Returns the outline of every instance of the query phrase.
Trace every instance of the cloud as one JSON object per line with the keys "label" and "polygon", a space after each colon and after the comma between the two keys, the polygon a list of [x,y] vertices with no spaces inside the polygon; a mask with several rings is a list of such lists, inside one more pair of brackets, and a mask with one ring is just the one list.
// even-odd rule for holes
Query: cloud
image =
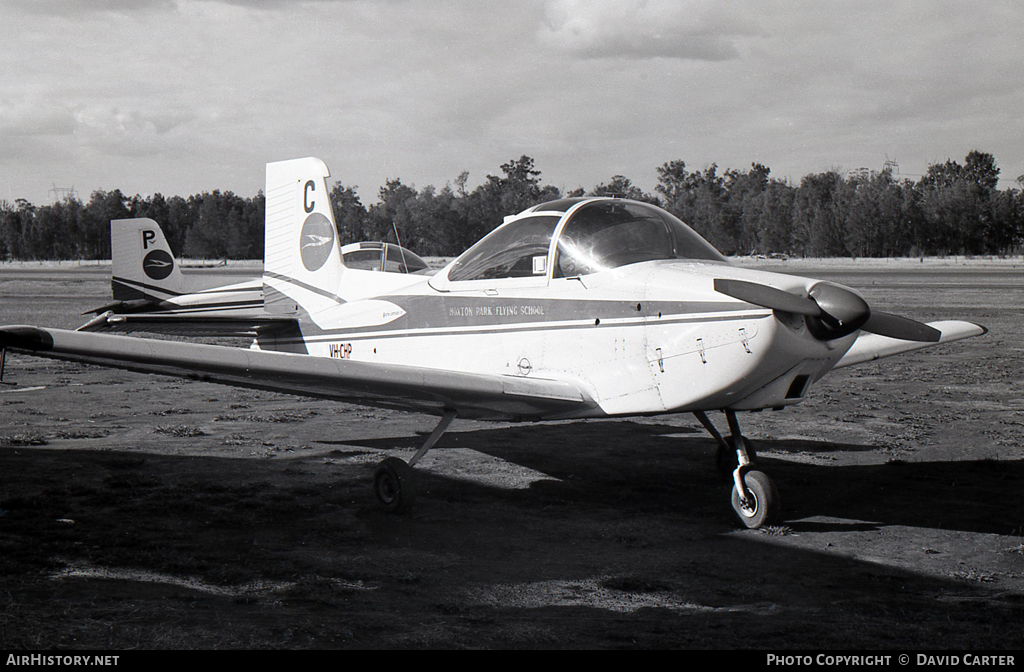
{"label": "cloud", "polygon": [[19,12],[48,15],[69,16],[107,12],[127,13],[157,9],[174,9],[178,4],[176,0],[89,0],[85,2],[78,0],[11,0],[5,4],[12,7],[16,7]]}
{"label": "cloud", "polygon": [[181,125],[194,120],[195,114],[191,112],[167,110],[153,111],[137,109],[125,110],[99,106],[91,106],[77,112],[75,116],[76,131],[87,137],[92,136],[100,136],[108,138],[140,139],[165,135]]}
{"label": "cloud", "polygon": [[176,12],[189,5],[231,5],[246,9],[277,9],[300,5],[345,3],[354,0],[84,0],[0,0],[0,6],[4,5],[21,13],[48,16],[71,17],[107,14],[128,15],[164,11]]}
{"label": "cloud", "polygon": [[737,37],[760,33],[758,29],[747,21],[727,14],[721,3],[704,0],[550,0],[545,7],[545,24],[539,32],[538,39],[547,47],[585,58],[648,58],[663,57],[688,60],[711,61],[731,60],[740,57],[734,41]]}
{"label": "cloud", "polygon": [[468,169],[471,188],[504,162],[527,153],[551,183],[570,188],[596,184],[620,173],[650,191],[661,162],[682,158],[691,166],[747,167],[753,159],[793,178],[837,165],[878,167],[887,156],[898,159],[907,173],[922,172],[930,159],[961,158],[973,148],[994,153],[1010,178],[1024,171],[1017,119],[1024,97],[1016,76],[1019,47],[1012,31],[1024,16],[1020,3],[894,3],[877,0],[837,4],[790,0],[678,0],[529,0],[517,3],[481,3],[477,0],[421,3],[404,0],[39,0],[0,0],[0,20],[7,40],[0,52],[0,139],[0,189],[37,201],[54,182],[131,191],[187,194],[214,187],[252,194],[261,187],[263,162],[304,155],[322,156],[344,183],[359,185],[367,203],[385,179],[399,177],[407,184],[440,186]]}
{"label": "cloud", "polygon": [[49,105],[10,104],[0,103],[0,135],[5,137],[16,136],[24,137],[43,136],[61,136],[70,135],[74,132],[76,124],[74,111],[65,106],[57,104]]}

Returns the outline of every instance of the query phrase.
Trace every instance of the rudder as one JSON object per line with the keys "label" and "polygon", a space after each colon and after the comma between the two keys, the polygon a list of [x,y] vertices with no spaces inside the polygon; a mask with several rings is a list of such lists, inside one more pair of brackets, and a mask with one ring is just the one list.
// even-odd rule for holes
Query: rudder
{"label": "rudder", "polygon": [[337,233],[326,179],[331,174],[322,160],[313,157],[266,164],[265,252],[263,281],[264,287],[264,308],[268,313],[296,313],[300,308],[311,315],[344,302],[337,294],[344,271],[340,256]]}

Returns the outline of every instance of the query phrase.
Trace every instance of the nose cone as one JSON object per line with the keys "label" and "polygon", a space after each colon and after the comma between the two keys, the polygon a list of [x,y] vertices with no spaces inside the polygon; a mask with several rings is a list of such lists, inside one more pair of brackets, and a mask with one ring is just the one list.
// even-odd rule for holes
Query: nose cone
{"label": "nose cone", "polygon": [[809,294],[821,309],[822,313],[818,318],[808,318],[808,325],[812,333],[819,339],[829,340],[845,336],[862,327],[870,319],[871,312],[867,303],[859,294],[847,288],[827,282],[819,282],[809,290]]}

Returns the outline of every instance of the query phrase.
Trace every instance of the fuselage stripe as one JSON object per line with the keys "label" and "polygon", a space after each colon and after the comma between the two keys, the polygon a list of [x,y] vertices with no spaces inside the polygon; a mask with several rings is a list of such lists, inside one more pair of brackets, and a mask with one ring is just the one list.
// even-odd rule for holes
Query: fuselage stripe
{"label": "fuselage stripe", "polygon": [[184,293],[128,279],[117,277],[112,277],[112,282],[117,283],[133,289],[141,289],[153,293],[163,294],[170,298],[174,298],[191,295],[209,295],[226,293],[247,292],[262,292],[262,284],[255,284],[239,286],[235,285],[205,289],[192,293]]}
{"label": "fuselage stripe", "polygon": [[170,290],[140,282],[118,277],[112,277],[112,283],[118,283],[132,289],[141,290],[149,292],[157,292],[172,297],[185,295],[183,293]]}
{"label": "fuselage stripe", "polygon": [[[751,311],[720,313],[707,313],[696,316],[671,316],[639,318],[611,318],[595,324],[595,320],[577,320],[554,322],[505,325],[475,325],[462,327],[409,329],[368,332],[354,332],[337,329],[319,331],[293,339],[279,339],[287,341],[303,341],[310,343],[400,338],[492,334],[523,332],[532,332],[621,327],[638,327],[693,323],[743,320],[769,317],[772,313],[761,310]],[[304,329],[311,325],[303,324]]]}
{"label": "fuselage stripe", "polygon": [[287,283],[305,290],[335,301],[341,305],[347,302],[336,294],[314,286],[291,277],[264,270],[264,276],[276,280]]}

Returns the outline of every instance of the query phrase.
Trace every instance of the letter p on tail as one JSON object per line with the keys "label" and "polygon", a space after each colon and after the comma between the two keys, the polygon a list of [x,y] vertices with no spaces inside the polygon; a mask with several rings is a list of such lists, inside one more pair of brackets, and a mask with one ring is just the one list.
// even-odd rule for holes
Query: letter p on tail
{"label": "letter p on tail", "polygon": [[312,315],[343,301],[337,296],[344,270],[340,256],[337,232],[326,179],[330,175],[326,165],[318,158],[305,158],[266,164],[266,198],[264,284],[264,307],[270,313],[290,313],[301,309]]}
{"label": "letter p on tail", "polygon": [[142,299],[161,301],[173,298],[188,291],[176,261],[158,223],[149,218],[111,219],[112,295],[114,300],[123,301]]}

